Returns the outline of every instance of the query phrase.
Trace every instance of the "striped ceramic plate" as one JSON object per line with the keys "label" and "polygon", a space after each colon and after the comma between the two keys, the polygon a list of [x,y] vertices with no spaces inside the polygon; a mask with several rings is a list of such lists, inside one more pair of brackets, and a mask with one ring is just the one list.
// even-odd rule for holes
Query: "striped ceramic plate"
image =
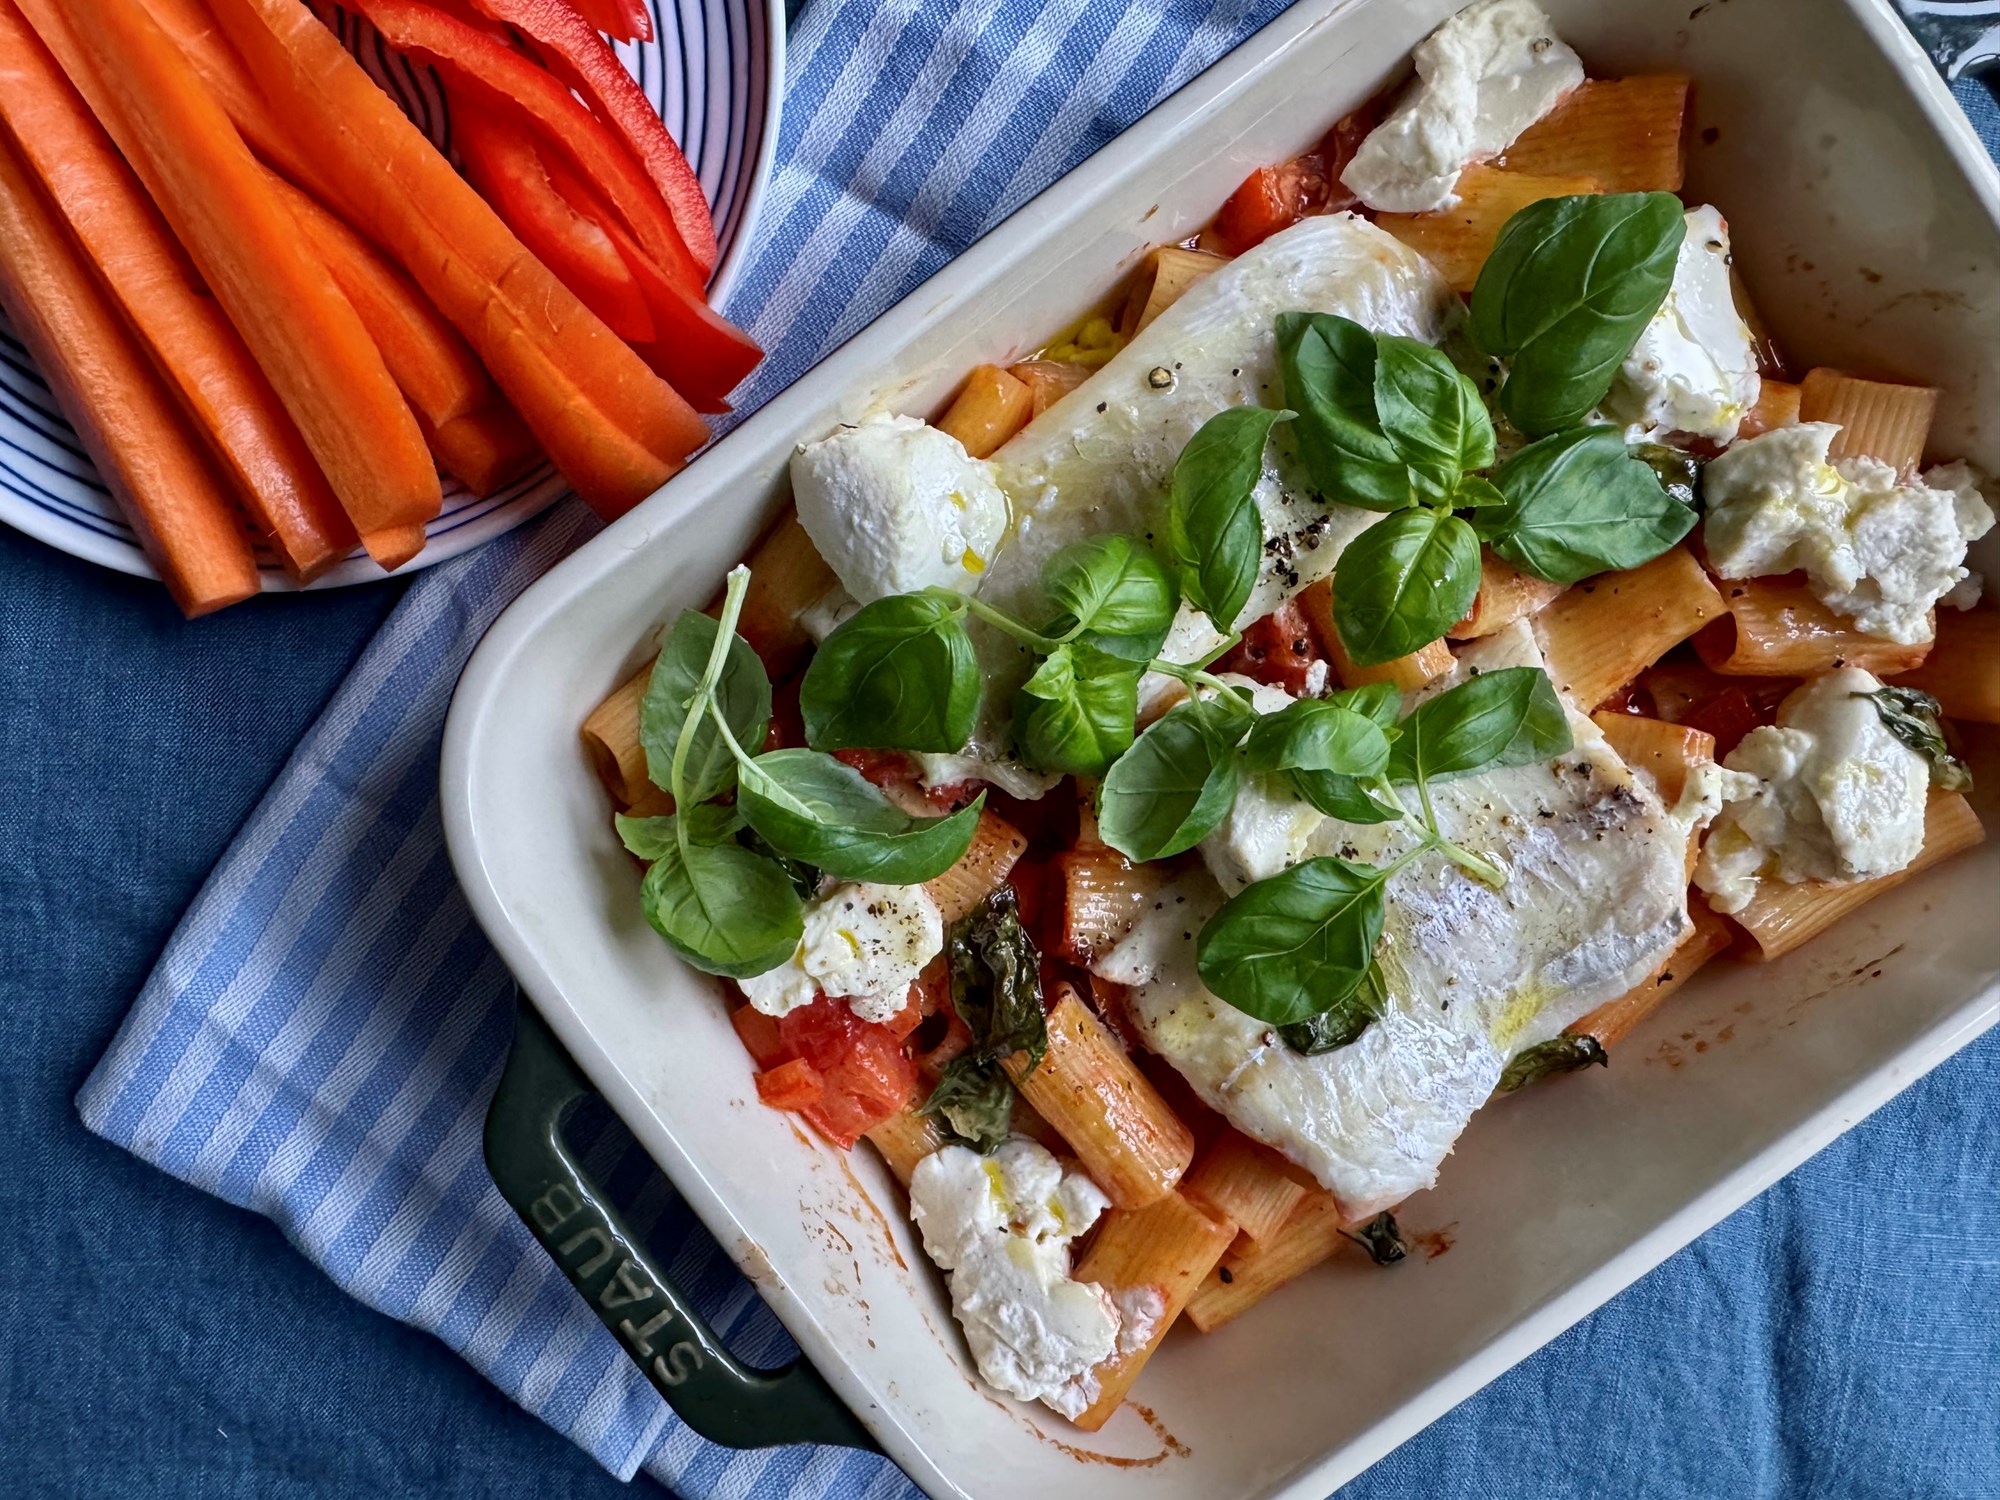
{"label": "striped ceramic plate", "polygon": [[[654,41],[617,44],[620,55],[685,151],[712,205],[721,254],[711,297],[721,305],[746,258],[748,240],[776,146],[785,16],[779,0],[646,0],[654,18]],[[152,577],[152,569],[26,353],[0,314],[0,520],[70,554],[136,575]],[[445,560],[519,525],[566,492],[561,479],[545,466],[483,500],[447,481],[441,513],[428,527],[428,544],[404,572]],[[322,10],[334,18],[347,45],[439,144],[449,147],[449,122],[435,76],[385,49],[369,27],[340,12]],[[385,576],[359,551],[314,583],[313,588],[369,582]],[[294,587],[267,559],[261,571],[267,591]]]}

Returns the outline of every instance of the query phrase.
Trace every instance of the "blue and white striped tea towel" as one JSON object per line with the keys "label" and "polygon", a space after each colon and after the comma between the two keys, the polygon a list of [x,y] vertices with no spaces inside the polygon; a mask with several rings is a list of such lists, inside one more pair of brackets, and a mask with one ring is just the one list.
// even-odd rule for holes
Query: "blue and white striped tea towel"
{"label": "blue and white striped tea towel", "polygon": [[[211,876],[77,1102],[86,1126],[192,1184],[266,1215],[354,1297],[440,1337],[520,1403],[625,1478],[643,1468],[691,1500],[798,1492],[849,1498],[915,1494],[886,1460],[834,1448],[737,1453],[707,1445],[677,1421],[501,1200],[482,1162],[482,1120],[511,1032],[511,985],[458,896],[443,850],[435,786],[442,721],[460,668],[488,625],[514,596],[593,528],[573,501],[532,525],[418,579]],[[777,168],[759,232],[764,245],[729,307],[772,351],[741,404],[754,409],[1021,203],[1283,8],[1276,0],[812,0],[794,34]],[[790,1352],[783,1331],[622,1131],[603,1121],[597,1170],[677,1252],[673,1271],[747,1360],[769,1364]]]}

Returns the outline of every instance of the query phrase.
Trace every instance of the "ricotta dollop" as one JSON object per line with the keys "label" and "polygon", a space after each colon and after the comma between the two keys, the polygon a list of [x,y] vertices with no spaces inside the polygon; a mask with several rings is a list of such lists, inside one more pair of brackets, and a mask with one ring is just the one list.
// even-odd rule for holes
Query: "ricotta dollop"
{"label": "ricotta dollop", "polygon": [[1964,562],[1967,545],[1991,528],[1995,517],[1969,470],[1960,463],[1904,480],[1888,465],[1869,457],[1829,461],[1829,447],[1840,428],[1831,423],[1801,423],[1738,442],[1709,464],[1703,483],[1707,512],[1704,535],[1709,565],[1723,578],[1767,576],[1803,569],[1819,599],[1869,633],[1907,644],[1931,639],[1930,610],[1969,578]]}
{"label": "ricotta dollop", "polygon": [[1736,438],[1742,417],[1758,399],[1761,383],[1752,332],[1735,306],[1730,274],[1731,250],[1726,222],[1714,207],[1704,206],[1686,211],[1686,230],[1668,294],[1626,358],[1604,403],[1606,413],[1629,427],[1628,440],[1645,440],[1668,431],[1687,433],[1727,444]]}
{"label": "ricotta dollop", "polygon": [[882,1022],[904,1010],[911,985],[943,947],[943,923],[939,908],[923,887],[857,883],[834,888],[807,902],[802,941],[791,959],[774,969],[738,982],[748,1002],[760,1012],[777,1018],[812,1002],[818,992],[844,999],[857,1017]]}
{"label": "ricotta dollop", "polygon": [[[1102,1285],[1075,1281],[1070,1274],[1070,1243],[1093,1225],[1110,1201],[1086,1175],[1065,1167],[1035,1140],[1014,1136],[986,1158],[963,1146],[948,1145],[917,1163],[910,1182],[911,1214],[930,1258],[951,1276],[952,1304],[981,1376],[989,1385],[1023,1400],[1039,1400],[1071,1419],[1093,1404],[1100,1390],[1094,1368],[1120,1349],[1119,1335],[1127,1320]],[[1135,1302],[1130,1309],[1135,1321],[1144,1319],[1148,1308]]]}
{"label": "ricotta dollop", "polygon": [[1340,179],[1365,204],[1379,212],[1424,212],[1453,206],[1458,175],[1466,164],[1497,155],[1585,80],[1579,56],[1555,36],[1549,17],[1530,0],[1484,0],[1457,13],[1412,52],[1417,81],[1388,117],[1364,139]]}
{"label": "ricotta dollop", "polygon": [[974,592],[1006,537],[1009,515],[1006,497],[987,464],[971,458],[957,439],[910,416],[877,414],[798,450],[791,463],[794,497],[801,523],[848,593],[863,605],[886,596],[936,586],[964,593]]}
{"label": "ricotta dollop", "polygon": [[1882,684],[1864,669],[1844,668],[1824,674],[1790,695],[1780,707],[1775,725],[1756,728],[1724,759],[1726,769],[1740,774],[1704,845],[1694,880],[1716,911],[1732,914],[1748,904],[1762,879],[1849,881],[1883,876],[1905,868],[1921,850],[1930,773],[1924,758],[1892,735],[1867,696]]}

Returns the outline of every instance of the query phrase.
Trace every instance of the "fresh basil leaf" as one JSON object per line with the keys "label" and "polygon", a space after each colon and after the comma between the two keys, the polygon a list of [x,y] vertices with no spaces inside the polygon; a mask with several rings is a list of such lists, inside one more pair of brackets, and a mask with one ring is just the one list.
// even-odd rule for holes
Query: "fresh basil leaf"
{"label": "fresh basil leaf", "polygon": [[[643,861],[658,859],[677,839],[675,816],[632,817],[616,813],[614,825],[627,851]],[[744,823],[736,807],[708,803],[691,806],[685,814],[691,841],[707,844],[720,843],[734,836]]]}
{"label": "fresh basil leaf", "polygon": [[821,643],[801,682],[801,706],[809,745],[816,749],[870,748],[939,753],[958,752],[972,733],[981,681],[974,650],[961,622],[962,601],[929,593],[890,596],[865,605]]}
{"label": "fresh basil leaf", "polygon": [[1000,1062],[975,1060],[964,1054],[947,1063],[921,1112],[941,1119],[950,1138],[984,1155],[990,1155],[1011,1136],[1014,1086]]}
{"label": "fresh basil leaf", "polygon": [[1383,801],[1370,781],[1334,772],[1296,770],[1289,773],[1289,779],[1298,797],[1327,816],[1358,825],[1370,825],[1399,820],[1406,815],[1403,807]]}
{"label": "fresh basil leaf", "polygon": [[1353,1231],[1342,1229],[1341,1233],[1365,1249],[1375,1264],[1385,1266],[1406,1258],[1410,1251],[1398,1224],[1391,1212],[1383,1211]]}
{"label": "fresh basil leaf", "polygon": [[745,826],[737,830],[736,838],[739,845],[752,853],[776,863],[783,871],[802,899],[811,899],[817,892],[824,872],[809,863],[781,854],[753,829]]}
{"label": "fresh basil leaf", "polygon": [[1393,683],[1385,681],[1367,684],[1351,689],[1341,690],[1329,695],[1326,701],[1364,715],[1392,736],[1402,715],[1402,693]]}
{"label": "fresh basil leaf", "polygon": [[1652,469],[1666,493],[1678,502],[1699,512],[1703,503],[1703,482],[1707,460],[1692,452],[1661,443],[1641,443],[1631,448],[1631,455]]}
{"label": "fresh basil leaf", "polygon": [[1489,466],[1494,461],[1495,443],[1491,422],[1477,389],[1440,350],[1417,340],[1386,334],[1376,336],[1377,353],[1374,383],[1375,410],[1382,431],[1404,462],[1420,499],[1434,503],[1451,500],[1465,471]]}
{"label": "fresh basil leaf", "polygon": [[1298,770],[1330,772],[1359,777],[1377,777],[1386,767],[1390,751],[1389,739],[1374,720],[1332,700],[1300,699],[1277,712],[1260,717],[1252,727],[1245,745],[1246,764],[1254,771]]}
{"label": "fresh basil leaf", "polygon": [[1040,974],[1040,955],[1021,921],[1013,888],[1003,884],[971,913],[951,926],[946,949],[952,1005],[973,1036],[969,1047],[947,1066],[922,1111],[942,1118],[953,1135],[985,1154],[1006,1140],[1011,1128],[1013,1078],[1030,1075],[1046,1055],[1048,1041]]}
{"label": "fresh basil leaf", "polygon": [[1231,697],[1184,701],[1156,722],[1108,770],[1099,793],[1099,832],[1105,843],[1137,862],[1166,858],[1192,848],[1222,821],[1234,802],[1237,786],[1235,749],[1248,725],[1249,712]]}
{"label": "fresh basil leaf", "polygon": [[1378,965],[1372,965],[1362,984],[1349,996],[1328,1010],[1304,1020],[1277,1028],[1280,1040],[1295,1053],[1306,1056],[1322,1055],[1348,1045],[1359,1038],[1386,1008],[1386,991]]}
{"label": "fresh basil leaf", "polygon": [[1359,665],[1374,665],[1404,656],[1437,639],[1468,612],[1476,596],[1480,577],[1479,545],[1472,527],[1449,511],[1419,508],[1396,513],[1368,527],[1348,545],[1337,560],[1333,587],[1335,625],[1349,657]]}
{"label": "fresh basil leaf", "polygon": [[1580,1070],[1591,1065],[1609,1066],[1608,1054],[1596,1038],[1587,1034],[1573,1035],[1566,1033],[1523,1050],[1506,1063],[1495,1092],[1510,1093],[1549,1076]]}
{"label": "fresh basil leaf", "polygon": [[1328,313],[1284,312],[1276,319],[1276,338],[1287,403],[1299,413],[1295,432],[1301,458],[1314,484],[1325,498],[1376,511],[1396,511],[1414,503],[1409,469],[1397,447],[1384,432],[1376,410],[1377,344],[1375,335],[1359,323]]}
{"label": "fresh basil leaf", "polygon": [[1852,695],[1870,699],[1883,725],[1898,740],[1924,758],[1929,765],[1931,785],[1947,791],[1962,792],[1972,789],[1972,776],[1966,764],[1951,752],[1942,734],[1941,705],[1934,696],[1914,688],[1887,686],[1871,693]]}
{"label": "fresh basil leaf", "polygon": [[856,770],[819,751],[785,748],[756,758],[740,769],[737,805],[748,824],[779,853],[841,879],[893,885],[917,885],[950,869],[968,848],[983,806],[983,795],[971,805],[943,818],[916,818],[900,809]]}
{"label": "fresh basil leaf", "polygon": [[1605,571],[1634,568],[1655,558],[1680,541],[1696,525],[1696,511],[1664,490],[1654,468],[1629,452],[1617,428],[1590,425],[1561,432],[1532,443],[1511,457],[1493,476],[1506,503],[1480,512],[1473,522],[1478,533],[1504,560],[1533,575],[1556,583],[1572,583]]}
{"label": "fresh basil leaf", "polygon": [[[650,675],[640,710],[640,741],[646,757],[649,778],[662,790],[671,791],[671,769],[681,732],[715,644],[717,621],[696,611],[685,611],[676,619]],[[738,743],[752,755],[762,747],[771,714],[771,685],[761,661],[740,636],[732,636],[714,698]],[[735,779],[735,758],[709,716],[704,714],[693,732],[683,769],[687,802],[703,803],[727,791]]]}
{"label": "fresh basil leaf", "polygon": [[732,843],[691,843],[684,850],[670,837],[647,871],[641,886],[641,907],[649,922],[689,964],[707,973],[740,979],[765,972],[786,962],[796,952],[803,933],[803,902],[783,868]]}
{"label": "fresh basil leaf", "polygon": [[1130,645],[1118,654],[1144,661],[1156,656],[1175,618],[1180,595],[1164,564],[1150,548],[1124,536],[1110,535],[1083,540],[1061,550],[1043,566],[1043,590],[1061,613],[1060,628],[1044,632],[1061,636],[1076,629],[1086,641],[1116,640]]}
{"label": "fresh basil leaf", "polygon": [[1385,917],[1384,877],[1378,868],[1320,856],[1252,884],[1224,904],[1197,935],[1197,968],[1204,985],[1215,995],[1255,1018],[1280,1026],[1302,1021],[1347,999],[1359,988],[1372,964]]}
{"label": "fresh basil leaf", "polygon": [[1047,772],[1099,777],[1133,744],[1141,667],[1082,643],[1065,644],[1045,659],[1022,687],[1016,701],[1016,731],[1022,758],[1031,766]]}
{"label": "fresh basil leaf", "polygon": [[1430,781],[1491,769],[1546,761],[1571,749],[1573,741],[1568,717],[1545,670],[1529,667],[1514,667],[1483,672],[1423,703],[1401,722],[1399,738],[1392,745],[1387,776],[1395,783]]}
{"label": "fresh basil leaf", "polygon": [[1454,509],[1482,509],[1506,504],[1506,497],[1490,479],[1476,475],[1463,476],[1448,502]]}
{"label": "fresh basil leaf", "polygon": [[1617,370],[1667,295],[1685,230],[1682,203],[1670,192],[1553,197],[1528,204],[1504,224],[1477,280],[1471,302],[1470,334],[1483,353],[1510,358],[1509,375],[1498,396],[1503,413],[1524,433],[1534,438],[1581,423],[1607,394]]}
{"label": "fresh basil leaf", "polygon": [[1262,521],[1253,495],[1264,468],[1264,451],[1272,427],[1295,414],[1250,406],[1227,409],[1208,419],[1184,447],[1172,473],[1165,548],[1188,600],[1224,632],[1231,630],[1255,583],[1263,549]]}

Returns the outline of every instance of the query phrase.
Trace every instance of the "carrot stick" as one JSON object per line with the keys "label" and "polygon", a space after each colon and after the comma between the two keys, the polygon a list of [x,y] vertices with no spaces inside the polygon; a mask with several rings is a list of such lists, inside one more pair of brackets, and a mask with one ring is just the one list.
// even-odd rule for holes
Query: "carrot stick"
{"label": "carrot stick", "polygon": [[9,131],[0,131],[0,305],[30,352],[178,606],[189,618],[210,612],[258,593],[260,578],[247,539],[175,401],[39,193]]}
{"label": "carrot stick", "polygon": [[541,456],[532,436],[516,412],[501,399],[494,406],[453,419],[431,433],[431,447],[441,466],[461,481],[474,494],[483,499],[526,472]]}
{"label": "carrot stick", "polygon": [[329,204],[339,202],[330,185],[280,125],[236,51],[199,0],[138,0],[163,30],[171,36],[210,93],[217,99],[253,152],[289,179]]}
{"label": "carrot stick", "polygon": [[40,190],[98,274],[215,459],[238,502],[294,579],[307,582],[347,553],[356,535],[291,420],[219,308],[206,296],[147,194],[11,0],[0,0],[0,112]]}
{"label": "carrot stick", "polygon": [[[28,0],[23,6],[44,38],[60,27],[68,28],[122,125],[129,157],[298,427],[372,556],[371,533],[401,529],[436,516],[441,502],[440,484],[417,425],[360,319],[301,236],[297,222],[218,104],[205,91],[171,38],[129,0],[65,0],[66,21],[50,0]],[[384,544],[391,553],[403,545],[400,537]]]}
{"label": "carrot stick", "polygon": [[382,260],[359,234],[305,193],[272,176],[272,188],[291,209],[304,236],[369,331],[391,375],[423,423],[436,428],[499,401],[499,393],[470,348],[406,277]]}
{"label": "carrot stick", "polygon": [[693,410],[531,255],[324,27],[296,0],[214,0],[213,10],[297,140],[311,142],[322,165],[357,211],[357,226],[391,253],[474,347],[564,477],[604,516],[619,515],[663,483],[708,436]]}

